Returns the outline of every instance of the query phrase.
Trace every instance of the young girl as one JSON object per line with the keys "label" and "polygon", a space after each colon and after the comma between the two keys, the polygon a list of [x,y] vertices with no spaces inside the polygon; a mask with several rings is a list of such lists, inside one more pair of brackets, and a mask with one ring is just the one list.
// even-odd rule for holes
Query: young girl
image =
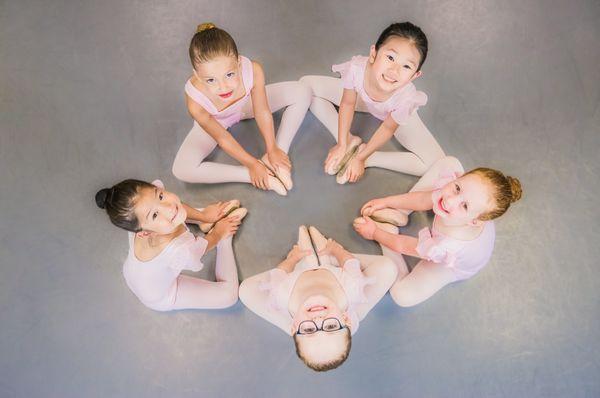
{"label": "young girl", "polygon": [[[365,167],[379,167],[420,176],[437,160],[444,156],[444,152],[417,115],[416,110],[427,102],[427,96],[416,89],[412,82],[422,74],[421,68],[426,58],[428,47],[427,38],[420,28],[409,22],[391,24],[381,33],[375,45],[371,45],[369,57],[356,56],[346,63],[332,66],[332,70],[341,74],[341,79],[323,76],[305,76],[299,80],[312,87],[313,95],[310,111],[321,121],[338,142],[330,151],[325,163],[325,171],[329,174],[338,173],[338,183],[355,182],[361,178]],[[359,147],[360,138],[349,133],[355,110],[370,113],[383,122],[366,144]],[[376,151],[393,136],[410,152],[382,152]],[[335,110],[334,105],[339,105],[339,116]]]}
{"label": "young girl", "polygon": [[[271,189],[284,196],[292,188],[291,165],[287,152],[310,104],[312,94],[307,86],[299,82],[283,82],[266,85],[263,70],[260,64],[238,54],[236,45],[230,34],[210,23],[206,23],[199,26],[191,41],[189,52],[193,68],[193,75],[185,85],[187,109],[194,120],[193,127],[178,151],[173,166],[173,173],[179,180],[195,183],[244,182],[264,190]],[[227,129],[241,120],[255,117],[259,129],[265,141],[266,153],[260,160],[253,157],[234,139]],[[236,166],[204,161],[217,145],[243,166]],[[272,112],[286,107],[275,139]]]}
{"label": "young girl", "polygon": [[351,345],[351,336],[358,329],[359,323],[385,294],[396,278],[397,271],[392,261],[383,256],[351,254],[335,241],[326,239],[316,228],[300,226],[298,243],[288,254],[286,259],[276,268],[251,277],[243,281],[240,287],[240,300],[252,311],[293,337],[299,358],[313,370],[324,371],[339,367],[348,357]]}
{"label": "young girl", "polygon": [[[224,308],[236,304],[238,295],[238,277],[232,246],[232,238],[248,210],[239,207],[228,215],[229,203],[219,203],[197,210],[180,201],[177,195],[165,190],[161,181],[157,180],[151,184],[136,180],[125,180],[112,187],[100,190],[95,197],[97,205],[106,211],[113,224],[129,232],[129,253],[123,267],[123,273],[128,286],[144,305],[152,309],[160,311],[195,308]],[[216,246],[217,250],[215,271],[217,281],[213,282],[179,274],[182,270],[199,271],[203,266],[200,257]],[[196,238],[186,227],[185,222],[200,223],[216,223],[210,232],[203,238]]]}
{"label": "young girl", "polygon": [[[401,306],[413,306],[427,299],[448,283],[470,278],[482,269],[490,259],[494,246],[495,234],[494,219],[504,214],[511,204],[520,199],[522,191],[519,180],[488,168],[477,168],[465,174],[459,161],[451,156],[437,161],[409,193],[369,201],[361,209],[362,217],[355,220],[354,228],[362,237],[379,242],[385,255],[393,259],[398,266],[398,279],[389,291],[396,303]],[[421,229],[417,238],[398,234],[396,227],[389,224],[377,224],[370,218],[384,208],[401,209],[405,212],[433,210],[435,215],[432,227]],[[422,258],[410,274],[401,254]]]}

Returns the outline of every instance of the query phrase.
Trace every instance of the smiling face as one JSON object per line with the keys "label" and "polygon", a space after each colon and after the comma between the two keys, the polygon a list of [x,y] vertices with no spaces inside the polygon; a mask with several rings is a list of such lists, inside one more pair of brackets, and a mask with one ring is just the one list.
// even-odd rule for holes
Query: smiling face
{"label": "smiling face", "polygon": [[226,105],[237,99],[239,91],[242,87],[240,62],[238,57],[221,55],[213,58],[211,60],[199,63],[195,66],[194,73],[196,78],[204,94],[206,94],[213,103]]}
{"label": "smiling face", "polygon": [[493,208],[493,201],[490,190],[490,186],[480,176],[473,174],[467,174],[447,184],[441,189],[434,192],[432,196],[433,202],[433,210],[436,215],[443,219],[444,224],[454,226],[466,225],[470,224],[474,225],[478,223],[478,217],[487,212]]}
{"label": "smiling face", "polygon": [[397,90],[421,75],[421,71],[418,71],[420,56],[419,52],[411,40],[404,38],[393,36],[386,40],[379,50],[375,50],[375,46],[371,46],[369,62],[371,64],[370,71],[373,75],[373,79],[380,89],[385,92],[391,92]]}
{"label": "smiling face", "polygon": [[176,230],[187,219],[187,214],[178,196],[159,187],[145,188],[140,191],[135,202],[134,212],[139,222],[141,229],[145,231],[161,234],[169,234]]}

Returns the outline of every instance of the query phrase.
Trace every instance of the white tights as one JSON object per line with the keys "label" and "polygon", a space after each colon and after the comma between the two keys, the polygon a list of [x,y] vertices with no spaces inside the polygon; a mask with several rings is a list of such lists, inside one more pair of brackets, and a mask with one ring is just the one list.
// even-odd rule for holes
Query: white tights
{"label": "white tights", "polygon": [[215,282],[184,275],[179,275],[177,279],[177,289],[176,298],[171,309],[175,310],[182,309],[213,309],[226,308],[236,304],[238,297],[238,288],[239,284],[236,263],[232,246],[232,237],[223,239],[219,242],[216,248],[216,263],[215,268],[216,280]]}
{"label": "white tights", "polygon": [[[243,166],[237,166],[205,161],[204,160],[216,147],[217,143],[195,120],[193,127],[182,144],[175,158],[172,170],[175,177],[183,181],[193,183],[251,182],[248,169]],[[271,113],[286,107],[276,136],[276,143],[284,152],[288,152],[292,141],[300,126],[309,107],[312,95],[309,88],[297,81],[270,84],[266,86],[267,97]],[[254,117],[251,99],[248,99],[242,110],[242,120]]]}
{"label": "white tights", "polygon": [[[405,125],[399,125],[395,132],[394,136],[402,146],[410,152],[403,152],[397,151],[389,152],[375,151],[365,162],[365,167],[377,167],[418,176],[423,175],[435,161],[445,156],[443,151],[433,136],[421,120],[415,111]],[[299,80],[311,87],[313,94],[310,110],[327,128],[337,142],[338,138],[338,114],[333,105],[339,106],[343,92],[341,79],[327,76],[304,76]],[[364,102],[358,95],[356,107],[356,111],[363,112],[369,112]]]}
{"label": "white tights", "polygon": [[[421,260],[413,269],[410,273],[403,257],[401,254],[381,245],[383,255],[392,259],[396,264],[398,268],[398,276],[396,281],[390,290],[390,294],[395,302],[402,307],[408,307],[413,306],[422,302],[429,298],[447,284],[454,282],[456,278],[452,270],[443,265],[426,260]],[[422,191],[434,189],[433,185],[440,175],[441,171],[451,171],[462,172],[464,171],[458,159],[449,156],[441,159],[434,163],[432,167],[424,174],[410,191]],[[412,211],[406,211],[408,215]]]}

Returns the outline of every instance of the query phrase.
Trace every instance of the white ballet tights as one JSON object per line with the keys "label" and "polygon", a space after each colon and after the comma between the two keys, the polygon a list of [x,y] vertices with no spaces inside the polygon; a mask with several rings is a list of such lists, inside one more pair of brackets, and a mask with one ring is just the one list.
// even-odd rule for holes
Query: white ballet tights
{"label": "white ballet tights", "polygon": [[216,250],[216,263],[215,268],[216,282],[206,280],[184,275],[179,275],[177,279],[177,291],[175,301],[171,309],[175,310],[182,309],[213,309],[226,308],[236,304],[238,297],[238,288],[239,284],[236,263],[232,246],[232,237],[221,240],[217,245]]}
{"label": "white ballet tights", "polygon": [[[375,151],[365,162],[365,167],[377,167],[418,176],[423,175],[435,161],[445,156],[443,151],[433,136],[421,120],[415,111],[405,125],[399,125],[394,134],[399,143],[410,152],[395,151],[389,152]],[[337,142],[338,138],[338,113],[333,105],[339,106],[343,92],[341,79],[327,76],[304,76],[299,80],[309,86],[314,93],[310,107],[311,112],[322,122]],[[363,112],[369,112],[364,102],[358,95],[357,100],[356,111]]]}
{"label": "white ballet tights", "polygon": [[[240,165],[236,166],[213,162],[203,161],[216,147],[217,143],[195,120],[193,127],[183,142],[176,155],[172,169],[174,176],[180,180],[193,183],[251,182],[248,169]],[[273,83],[266,86],[267,97],[271,113],[285,107],[276,137],[276,143],[284,152],[288,152],[292,141],[300,126],[309,107],[312,95],[310,89],[298,81]],[[248,119],[254,117],[251,99],[246,102],[242,110],[242,119]]]}

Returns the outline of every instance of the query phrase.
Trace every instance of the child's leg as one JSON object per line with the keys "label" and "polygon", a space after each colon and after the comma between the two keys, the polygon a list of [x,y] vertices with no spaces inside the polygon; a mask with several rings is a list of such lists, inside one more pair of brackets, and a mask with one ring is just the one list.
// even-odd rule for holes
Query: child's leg
{"label": "child's leg", "polygon": [[178,282],[176,298],[172,309],[211,309],[226,308],[236,304],[238,297],[238,288],[239,284],[236,264],[233,252],[232,243],[232,238],[230,237],[219,242],[217,248],[215,272],[216,276],[216,282],[209,281],[184,275],[178,276]]}
{"label": "child's leg", "polygon": [[358,305],[356,309],[360,320],[364,319],[367,314],[383,297],[393,284],[397,277],[397,268],[391,260],[383,256],[377,255],[353,254],[361,262],[361,269],[366,277],[375,277],[375,284],[365,286],[365,294],[367,298],[367,302]]}
{"label": "child's leg", "polygon": [[338,113],[333,105],[339,106],[343,93],[343,89],[341,79],[327,76],[317,76],[311,75],[302,77],[300,81],[308,85],[312,90],[313,95],[310,107],[310,110],[313,114],[327,129],[332,135],[337,143],[338,137]]}
{"label": "child's leg", "polygon": [[194,126],[183,142],[175,158],[172,170],[174,176],[180,180],[192,183],[211,183],[234,182],[241,182],[250,183],[250,176],[247,168],[243,166],[237,166],[203,161],[214,149],[217,145],[216,141],[195,121]]}
{"label": "child's leg", "polygon": [[246,278],[241,284],[239,290],[239,298],[247,308],[262,318],[283,330],[286,334],[291,335],[292,320],[289,314],[285,314],[272,308],[269,303],[269,291],[259,289],[261,284],[269,282],[270,274],[271,270]]}
{"label": "child's leg", "polygon": [[[301,125],[310,104],[312,93],[309,87],[302,83],[297,81],[287,81],[266,85],[266,92],[269,105],[271,112],[274,112],[285,107],[276,136],[277,146],[287,153],[294,137]],[[248,101],[243,108],[243,119],[253,118],[254,114],[251,101]]]}
{"label": "child's leg", "polygon": [[399,278],[390,289],[390,293],[395,302],[400,306],[405,307],[413,306],[426,300],[447,284],[454,282],[456,278],[452,270],[442,265],[425,260],[421,260],[409,274],[401,279]]}
{"label": "child's leg", "polygon": [[394,135],[397,140],[411,152],[386,152],[378,151],[373,153],[365,162],[366,167],[378,167],[419,176],[423,175],[436,161],[445,156],[443,151],[433,136],[421,120],[415,111],[412,116],[408,119],[407,124],[398,126]]}

